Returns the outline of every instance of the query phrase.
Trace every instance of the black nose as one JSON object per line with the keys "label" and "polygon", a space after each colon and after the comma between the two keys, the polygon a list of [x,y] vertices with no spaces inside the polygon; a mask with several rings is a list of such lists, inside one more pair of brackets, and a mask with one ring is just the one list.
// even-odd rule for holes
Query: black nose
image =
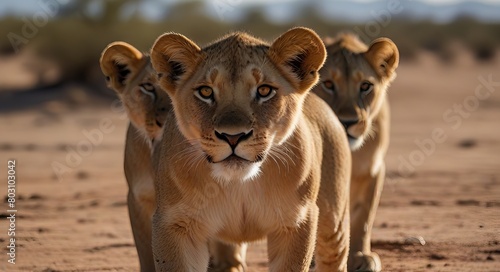
{"label": "black nose", "polygon": [[215,133],[216,137],[228,143],[233,150],[234,150],[239,143],[251,137],[253,130],[249,131],[251,132],[245,133],[244,132],[237,134],[228,134],[223,132],[221,133],[217,131],[215,131]]}
{"label": "black nose", "polygon": [[351,126],[359,122],[358,121],[357,119],[355,120],[341,120],[342,125],[343,125],[346,130]]}

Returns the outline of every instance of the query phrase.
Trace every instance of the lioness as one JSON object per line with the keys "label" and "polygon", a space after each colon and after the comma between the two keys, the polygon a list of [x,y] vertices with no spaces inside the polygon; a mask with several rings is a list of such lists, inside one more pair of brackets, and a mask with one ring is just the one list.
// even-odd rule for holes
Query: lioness
{"label": "lioness", "polygon": [[385,170],[384,158],[389,144],[389,130],[390,120],[388,100],[386,94],[389,86],[396,76],[395,72],[399,61],[399,54],[396,45],[390,40],[386,38],[377,39],[368,47],[355,36],[350,34],[344,34],[327,43],[328,58],[320,72],[321,83],[314,88],[314,92],[326,101],[337,115],[344,127],[349,140],[352,156],[351,190],[350,194],[351,238],[349,265],[349,271],[381,271],[381,263],[378,255],[371,251],[371,232],[383,185]]}
{"label": "lioness", "polygon": [[100,63],[102,71],[106,77],[108,86],[115,91],[122,102],[131,122],[127,131],[124,161],[124,170],[129,188],[128,199],[129,214],[134,237],[142,271],[155,271],[151,246],[151,222],[154,209],[156,205],[153,181],[154,174],[151,159],[152,147],[154,143],[161,139],[163,122],[171,109],[171,104],[167,94],[156,84],[156,73],[152,68],[149,57],[143,54],[131,45],[124,42],[114,42],[107,46],[101,56]]}
{"label": "lioness", "polygon": [[[283,34],[270,45],[245,33],[233,33],[202,49],[181,34],[168,33],[159,37],[151,50],[151,58],[154,69],[159,73],[159,84],[171,98],[175,115],[167,115],[162,140],[155,149],[153,157],[156,168],[155,187],[158,205],[153,217],[153,253],[157,271],[206,271],[209,259],[208,240],[216,238],[231,244],[267,238],[270,271],[308,271],[316,243],[316,266],[318,271],[346,271],[349,240],[349,207],[350,153],[342,126],[326,103],[309,91],[318,82],[319,72],[327,54],[322,41],[313,31],[305,28],[295,28]],[[226,270],[234,271],[239,267]]]}
{"label": "lioness", "polygon": [[[128,199],[128,205],[131,224],[142,271],[155,271],[155,266],[153,261],[151,243],[151,220],[156,205],[153,181],[154,171],[151,161],[151,153],[154,146],[162,136],[162,130],[167,114],[172,115],[170,98],[156,83],[156,73],[152,68],[149,56],[142,53],[130,44],[123,42],[115,42],[108,45],[104,50],[101,56],[100,63],[102,71],[106,77],[108,86],[115,91],[122,102],[129,118],[130,122],[127,132],[125,147],[124,166],[125,174],[129,188]],[[239,264],[242,269],[246,266],[244,260],[246,247],[242,245],[228,245],[215,241],[210,242],[212,261],[211,266],[214,272],[228,267]]]}

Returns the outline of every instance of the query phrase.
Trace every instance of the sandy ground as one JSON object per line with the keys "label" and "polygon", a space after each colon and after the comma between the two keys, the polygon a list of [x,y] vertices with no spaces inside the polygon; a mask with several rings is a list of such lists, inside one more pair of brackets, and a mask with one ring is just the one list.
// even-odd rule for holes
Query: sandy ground
{"label": "sandy ground", "polygon": [[[399,76],[389,92],[392,105],[392,140],[387,160],[388,174],[373,234],[373,248],[382,257],[384,271],[500,271],[500,83],[488,90],[480,89],[479,98],[474,94],[481,84],[480,77],[493,79],[500,82],[499,64],[478,65],[466,60],[455,65],[444,66],[424,56],[417,62],[403,63],[398,71]],[[35,94],[24,94],[18,97],[2,96],[0,112],[0,196],[6,195],[7,159],[15,159],[17,176],[16,265],[7,263],[7,203],[0,204],[0,242],[1,246],[0,271],[138,271],[138,263],[126,207],[126,185],[122,167],[124,139],[127,120],[109,104],[73,108],[54,99],[60,96],[47,90],[48,99],[36,99],[32,107],[17,109],[10,104],[15,102],[21,104]],[[267,271],[265,243],[257,243],[250,246],[248,260],[250,271]],[[85,131],[98,130],[101,120],[109,120],[112,128],[103,133],[103,141],[95,145],[85,145]],[[69,166],[60,179],[53,169],[53,165],[58,163]],[[453,112],[455,105],[465,104],[463,113]],[[427,148],[422,150],[416,142],[425,142]],[[74,156],[79,147],[84,156]],[[425,246],[418,243],[419,236],[425,240]]]}

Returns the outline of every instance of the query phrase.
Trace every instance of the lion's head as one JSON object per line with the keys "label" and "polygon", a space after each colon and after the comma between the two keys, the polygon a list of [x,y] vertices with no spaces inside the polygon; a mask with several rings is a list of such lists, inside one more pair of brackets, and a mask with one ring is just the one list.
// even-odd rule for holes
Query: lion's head
{"label": "lion's head", "polygon": [[193,156],[204,159],[210,163],[213,177],[221,181],[250,180],[258,175],[262,163],[270,152],[285,141],[292,134],[301,114],[301,108],[306,95],[312,86],[317,83],[320,69],[326,57],[325,48],[320,38],[311,30],[303,28],[295,28],[282,35],[270,45],[245,33],[235,33],[227,36],[202,49],[193,42],[180,34],[167,33],[158,38],[151,51],[152,63],[158,73],[160,85],[166,90],[171,97],[178,126],[185,138],[191,143]]}
{"label": "lion's head", "polygon": [[103,52],[100,61],[101,68],[106,78],[108,86],[116,92],[122,102],[133,125],[146,135],[145,136],[154,141],[161,137],[162,129],[163,124],[170,108],[170,100],[165,92],[161,90],[156,79],[156,73],[152,67],[149,56],[143,54],[134,47],[127,43],[123,42],[115,42],[108,45]]}
{"label": "lion's head", "polygon": [[349,34],[340,36],[332,41],[326,41],[328,57],[320,72],[321,82],[313,91],[327,102],[338,116],[346,131],[352,151],[360,148],[372,131],[372,121],[379,111],[385,99],[387,88],[396,76],[395,72],[399,62],[399,54],[396,45],[390,40],[386,38],[375,39],[368,47],[355,36]]}

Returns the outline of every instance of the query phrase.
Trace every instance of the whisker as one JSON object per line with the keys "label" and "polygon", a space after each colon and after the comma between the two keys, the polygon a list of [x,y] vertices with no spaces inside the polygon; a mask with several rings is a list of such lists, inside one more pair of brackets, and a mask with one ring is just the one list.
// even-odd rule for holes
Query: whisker
{"label": "whisker", "polygon": [[295,160],[294,160],[290,154],[291,152],[292,154],[292,151],[286,147],[285,146],[283,151],[282,149],[283,154],[290,159],[288,160],[291,161],[294,166],[296,166]]}
{"label": "whisker", "polygon": [[201,138],[195,138],[191,139],[184,139],[172,147],[178,147],[180,145],[188,143],[191,145],[196,145],[201,140],[203,139]]}
{"label": "whisker", "polygon": [[[272,151],[276,154],[277,158],[279,158],[287,168],[289,170],[290,165],[289,162],[290,162],[290,160],[295,167],[295,162],[289,154],[284,150],[281,148],[286,148],[286,147],[281,146],[283,147],[279,147],[271,148]],[[289,149],[285,149],[287,150]]]}
{"label": "whisker", "polygon": [[269,156],[275,163],[278,168],[278,173],[281,174],[281,169],[279,164],[275,157],[274,158],[274,153],[270,151],[268,154],[269,154]]}
{"label": "whisker", "polygon": [[186,156],[184,164],[181,169],[183,169],[189,166],[192,161],[190,158],[193,153],[195,153],[195,150],[191,149],[187,149],[187,151],[182,153],[179,160],[180,160]]}
{"label": "whisker", "polygon": [[284,158],[279,149],[272,147],[270,151],[275,157],[278,160],[289,170],[289,165],[286,159]]}
{"label": "whisker", "polygon": [[195,171],[200,163],[204,157],[204,153],[202,152],[200,152],[191,158],[189,158],[190,164],[189,162],[189,166],[186,171],[188,171],[188,172],[192,170]]}
{"label": "whisker", "polygon": [[203,162],[206,157],[206,155],[202,153],[201,153],[199,157],[198,161],[195,166],[194,169],[194,170],[198,169],[199,166],[201,162]]}

